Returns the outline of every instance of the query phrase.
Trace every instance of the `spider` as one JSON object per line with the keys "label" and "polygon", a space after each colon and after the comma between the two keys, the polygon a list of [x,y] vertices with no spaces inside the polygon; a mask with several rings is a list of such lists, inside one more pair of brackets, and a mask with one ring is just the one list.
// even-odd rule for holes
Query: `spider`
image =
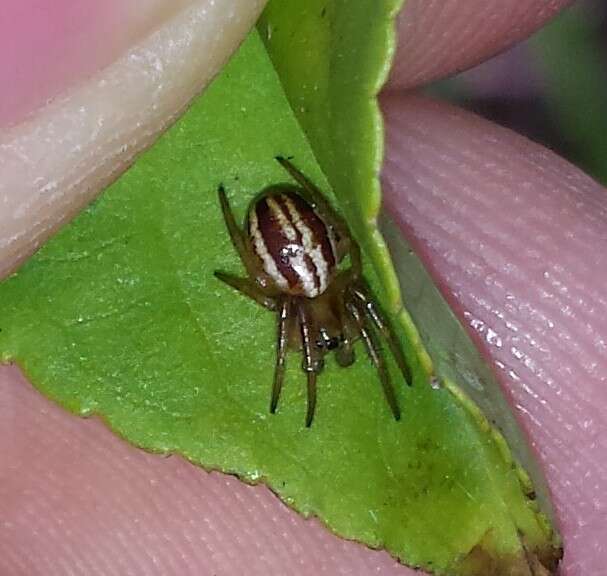
{"label": "spider", "polygon": [[[275,157],[298,185],[276,184],[263,189],[250,203],[243,230],[238,227],[222,184],[217,190],[228,233],[249,275],[245,279],[217,270],[214,276],[264,307],[277,313],[277,335],[275,371],[269,411],[275,413],[283,384],[287,349],[301,349],[303,356],[302,367],[307,376],[307,401],[306,428],[312,424],[316,405],[316,390],[317,376],[323,369],[325,353],[334,351],[339,365],[346,367],[354,362],[353,342],[360,337],[363,341],[371,361],[378,371],[384,394],[395,420],[400,420],[400,410],[381,350],[377,332],[386,340],[407,384],[411,384],[410,371],[392,329],[376,304],[363,276],[360,248],[351,235],[345,222],[334,210],[315,185],[286,158]],[[339,270],[339,264],[349,255],[350,267]]]}

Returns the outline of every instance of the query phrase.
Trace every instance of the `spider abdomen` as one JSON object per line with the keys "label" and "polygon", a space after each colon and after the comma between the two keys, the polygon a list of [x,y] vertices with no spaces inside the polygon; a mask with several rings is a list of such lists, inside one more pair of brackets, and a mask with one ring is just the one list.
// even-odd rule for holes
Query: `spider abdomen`
{"label": "spider abdomen", "polygon": [[336,267],[335,239],[333,232],[309,203],[293,190],[286,187],[277,186],[266,190],[252,205],[248,215],[248,230],[254,252],[259,258],[266,273],[282,291],[294,295],[300,295],[313,298],[323,293],[327,288],[334,274]]}

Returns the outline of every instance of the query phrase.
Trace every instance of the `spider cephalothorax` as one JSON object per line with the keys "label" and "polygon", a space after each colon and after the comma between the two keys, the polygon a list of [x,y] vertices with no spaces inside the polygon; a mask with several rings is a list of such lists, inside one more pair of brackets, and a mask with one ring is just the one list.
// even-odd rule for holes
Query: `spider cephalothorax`
{"label": "spider cephalothorax", "polygon": [[[371,360],[378,370],[385,396],[396,420],[400,419],[400,409],[381,353],[376,330],[386,339],[407,383],[411,383],[408,367],[395,337],[372,297],[362,274],[360,250],[342,218],[337,214],[315,186],[285,158],[276,158],[299,185],[280,184],[266,188],[253,200],[247,214],[244,231],[237,226],[223,187],[219,187],[219,197],[228,232],[249,275],[245,279],[222,272],[215,272],[217,277],[265,307],[276,312],[278,317],[277,355],[270,411],[275,412],[283,382],[287,347],[301,349],[303,353],[303,368],[307,375],[308,399],[306,426],[311,424],[316,406],[316,376],[322,370],[324,354],[334,349],[339,365],[348,366],[354,361],[353,342],[359,337],[363,339]],[[348,255],[351,267],[340,270],[339,265]]]}

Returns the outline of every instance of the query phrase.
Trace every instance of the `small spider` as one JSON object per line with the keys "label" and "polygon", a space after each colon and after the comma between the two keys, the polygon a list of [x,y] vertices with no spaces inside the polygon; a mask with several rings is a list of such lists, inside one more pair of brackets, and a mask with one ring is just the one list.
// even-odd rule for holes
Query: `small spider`
{"label": "small spider", "polygon": [[[267,187],[251,202],[245,221],[245,232],[238,227],[222,185],[217,189],[223,215],[232,241],[248,273],[248,278],[243,278],[217,271],[216,277],[268,309],[277,312],[277,353],[270,411],[275,413],[283,383],[287,348],[301,349],[303,353],[303,369],[307,375],[307,404],[306,427],[311,426],[316,406],[316,376],[322,371],[324,355],[334,349],[337,362],[345,368],[354,362],[353,342],[361,336],[371,361],[377,368],[386,399],[396,420],[400,420],[400,411],[381,351],[376,330],[386,339],[407,384],[411,384],[410,372],[395,336],[373,299],[363,277],[360,250],[343,219],[337,214],[315,186],[288,159],[277,157],[278,161],[299,185],[279,184]],[[341,270],[337,267],[348,254],[351,267]]]}

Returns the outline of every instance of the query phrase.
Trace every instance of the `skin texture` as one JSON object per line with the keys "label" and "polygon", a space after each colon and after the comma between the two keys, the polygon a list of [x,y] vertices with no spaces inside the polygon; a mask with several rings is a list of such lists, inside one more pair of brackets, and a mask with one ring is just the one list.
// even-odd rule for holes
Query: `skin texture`
{"label": "skin texture", "polygon": [[[140,0],[136,3],[111,0],[100,2],[93,0],[54,0],[52,4],[44,0],[21,0],[21,2],[3,2],[0,26],[0,86],[10,86],[10,90],[4,90],[0,99],[0,129],[19,122],[53,96],[111,63],[134,43],[140,40],[161,21],[188,4],[190,0],[173,0],[169,3],[159,0]],[[126,21],[128,26],[120,25]]]}
{"label": "skin texture", "polygon": [[[463,322],[468,325],[499,376],[546,469],[567,545],[562,575],[601,575],[607,558],[607,498],[605,427],[607,357],[605,353],[607,300],[604,296],[607,205],[605,190],[558,157],[512,133],[448,107],[401,94],[389,94],[381,102],[387,117],[386,206],[418,249]],[[177,458],[148,455],[115,438],[97,419],[76,419],[46,401],[11,367],[0,370],[0,574],[77,574],[414,574],[387,556],[335,538],[315,521],[306,521],[293,514],[264,487],[247,487],[231,478],[202,471]],[[494,26],[491,45],[471,41],[481,24],[473,12],[456,34],[441,14],[465,11],[472,3],[467,0],[426,1],[410,0],[399,24],[410,32],[402,41],[435,52],[420,71],[400,65],[392,75],[393,85],[405,85],[476,62],[540,24],[539,14],[549,15],[558,5],[552,2],[525,0],[501,1],[498,5],[511,7],[500,26]],[[454,62],[453,46],[467,46]],[[23,226],[34,228],[38,214]],[[436,49],[431,37],[445,40]]]}
{"label": "skin texture", "polygon": [[604,415],[607,409],[607,299],[604,288],[607,277],[607,196],[604,188],[566,162],[540,146],[474,116],[427,99],[391,94],[381,99],[387,122],[387,156],[384,176],[387,210],[415,243],[416,251],[430,268],[443,293],[494,366],[546,472],[565,539],[564,574],[598,574],[603,571],[607,550],[607,495],[607,428]]}
{"label": "skin texture", "polygon": [[400,14],[398,23],[400,40],[393,68],[390,77],[390,85],[394,88],[412,88],[473,66],[487,59],[528,36],[572,1],[552,0],[522,1],[508,0],[407,0],[405,8]]}
{"label": "skin texture", "polygon": [[[0,278],[12,270],[62,224],[72,217],[133,162],[137,154],[150,145],[165,128],[177,118],[194,96],[209,83],[245,36],[265,4],[262,0],[191,0],[180,10],[152,14],[164,24],[140,39],[137,33],[141,28],[140,15],[134,20],[134,30],[126,30],[118,37],[138,39],[107,66],[83,82],[75,83],[25,120],[10,126],[0,136]],[[100,57],[93,49],[90,56],[94,61]],[[74,69],[81,71],[82,66],[77,62]],[[130,11],[121,6],[126,16]]]}

